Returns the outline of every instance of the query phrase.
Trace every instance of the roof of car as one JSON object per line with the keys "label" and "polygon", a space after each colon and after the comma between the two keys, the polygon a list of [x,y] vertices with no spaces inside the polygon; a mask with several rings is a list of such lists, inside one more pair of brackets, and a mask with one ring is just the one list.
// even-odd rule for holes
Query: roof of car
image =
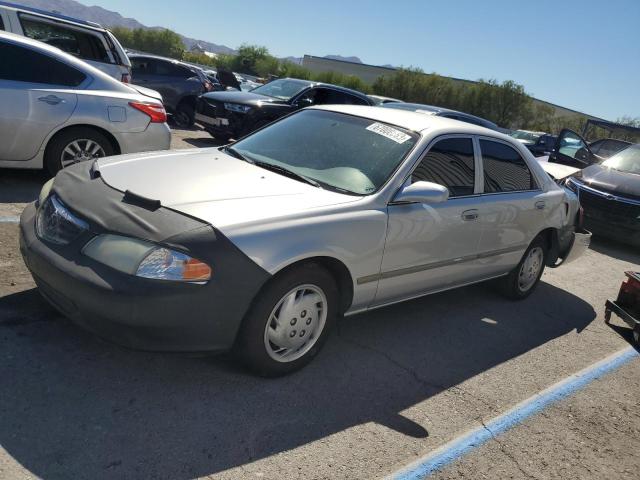
{"label": "roof of car", "polygon": [[312,87],[321,86],[330,87],[333,89],[352,94],[358,96],[371,102],[367,95],[359,91],[345,87],[333,84],[308,80],[287,77],[275,79],[272,81],[283,80],[293,81],[306,84]]}
{"label": "roof of car", "polygon": [[157,60],[165,61],[185,66],[202,70],[202,68],[195,65],[184,62],[180,60],[175,59],[152,54],[140,53],[127,51],[127,56],[130,58],[149,58]]}
{"label": "roof of car", "polygon": [[484,118],[473,115],[468,113],[446,108],[442,107],[435,106],[423,104],[399,102],[390,102],[385,104],[384,103],[385,108],[394,108],[403,109],[407,110],[411,108],[415,108],[417,110],[422,110],[430,112],[439,113],[450,113],[457,114],[471,118],[476,119],[479,121],[486,122],[486,124],[491,125],[497,127],[497,125],[493,122]]}
{"label": "roof of car", "polygon": [[103,28],[100,24],[93,22],[72,17],[64,15],[54,12],[22,5],[12,3],[8,2],[0,1],[0,6],[18,9],[19,10],[37,14],[74,23],[91,27],[96,28]]}
{"label": "roof of car", "polygon": [[384,108],[377,106],[341,105],[324,105],[311,108],[337,112],[352,115],[359,116],[382,122],[391,124],[416,132],[422,132],[426,130],[445,129],[462,133],[497,136],[498,138],[513,139],[501,133],[491,129],[444,117],[427,115],[407,110]]}

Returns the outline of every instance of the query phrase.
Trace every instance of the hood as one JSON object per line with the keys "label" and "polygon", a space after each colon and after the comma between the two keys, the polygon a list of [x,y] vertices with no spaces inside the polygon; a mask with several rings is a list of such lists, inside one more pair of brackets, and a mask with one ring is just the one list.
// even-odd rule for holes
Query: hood
{"label": "hood", "polygon": [[553,163],[549,163],[546,159],[542,160],[538,159],[538,161],[546,173],[551,176],[554,180],[558,181],[563,179],[574,174],[580,170],[577,168],[561,164]]}
{"label": "hood", "polygon": [[162,104],[163,100],[162,95],[158,92],[154,90],[136,85],[132,84],[127,84],[128,86],[144,96],[160,101]]}
{"label": "hood", "polygon": [[597,190],[637,200],[640,200],[640,175],[618,171],[601,165],[590,165],[575,176],[589,186]]}
{"label": "hood", "polygon": [[123,192],[127,190],[144,198],[161,201],[161,205],[206,221],[224,232],[234,226],[267,222],[278,218],[294,216],[316,209],[356,201],[359,197],[324,190],[253,165],[225,154],[215,148],[157,152],[109,157],[98,160],[97,166],[105,183],[114,188]]}
{"label": "hood", "polygon": [[275,98],[250,92],[240,91],[223,91],[221,92],[211,92],[202,95],[202,98],[209,99],[220,102],[225,102],[249,105],[257,105],[261,103],[284,103],[283,101]]}

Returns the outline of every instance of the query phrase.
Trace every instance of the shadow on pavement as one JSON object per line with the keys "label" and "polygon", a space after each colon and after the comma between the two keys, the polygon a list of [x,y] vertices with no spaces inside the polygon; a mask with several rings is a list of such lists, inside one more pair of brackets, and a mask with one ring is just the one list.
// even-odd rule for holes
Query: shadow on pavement
{"label": "shadow on pavement", "polygon": [[223,145],[229,142],[223,142],[212,137],[211,138],[195,137],[191,138],[189,137],[185,137],[181,140],[195,147],[202,148],[206,148],[215,147]]}
{"label": "shadow on pavement", "polygon": [[[0,298],[0,323],[8,309],[13,309],[13,321],[0,326],[3,360],[0,364],[0,445],[34,475],[48,479],[91,478],[157,478],[187,479],[208,475],[298,447],[365,422],[377,422],[411,437],[427,437],[425,428],[399,415],[402,410],[571,331],[582,331],[596,316],[588,302],[544,282],[526,302],[511,303],[481,285],[430,296],[343,320],[319,357],[302,371],[288,377],[271,380],[251,377],[226,358],[192,358],[179,355],[140,353],[105,344],[64,320],[37,323],[16,321],[15,307],[35,294],[31,291]],[[53,316],[43,309],[42,316]]]}
{"label": "shadow on pavement", "polygon": [[43,184],[47,181],[49,177],[44,171],[39,170],[0,169],[0,204],[5,203],[28,203],[34,201],[38,196]]}
{"label": "shadow on pavement", "polygon": [[640,269],[640,249],[636,247],[605,238],[601,237],[593,237],[592,241],[590,245],[590,249],[607,256],[638,265],[638,269]]}

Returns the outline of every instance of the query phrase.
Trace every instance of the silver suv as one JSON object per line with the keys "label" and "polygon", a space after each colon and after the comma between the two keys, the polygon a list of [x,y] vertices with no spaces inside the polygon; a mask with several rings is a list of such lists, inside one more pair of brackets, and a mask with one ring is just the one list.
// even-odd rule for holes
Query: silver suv
{"label": "silver suv", "polygon": [[152,90],[125,85],[86,63],[52,46],[20,36],[0,32],[0,141],[0,167],[29,168],[46,168],[52,173],[78,161],[117,154],[169,149],[171,136],[160,94]]}
{"label": "silver suv", "polygon": [[88,62],[92,65],[118,80],[128,83],[131,79],[131,64],[122,47],[114,35],[97,23],[77,19],[51,12],[0,1],[0,29],[47,43]]}

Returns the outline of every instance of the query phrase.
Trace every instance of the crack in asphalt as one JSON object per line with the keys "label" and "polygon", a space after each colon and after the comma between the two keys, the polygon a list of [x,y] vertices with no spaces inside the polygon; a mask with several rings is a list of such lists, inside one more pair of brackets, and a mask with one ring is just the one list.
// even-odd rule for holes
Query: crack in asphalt
{"label": "crack in asphalt", "polygon": [[[473,409],[477,413],[477,407],[472,400],[481,403],[492,412],[496,412],[496,407],[482,398],[476,396],[465,389],[457,385],[447,386],[432,382],[424,378],[412,368],[405,365],[394,358],[387,352],[345,336],[339,329],[337,329],[338,337],[346,343],[350,344],[359,348],[376,354],[382,357],[395,366],[411,376],[417,383],[421,384],[429,389],[437,392],[446,391],[451,391],[459,394],[459,398]],[[464,397],[470,397],[471,399]]]}
{"label": "crack in asphalt", "polygon": [[527,471],[521,466],[519,461],[512,453],[507,450],[506,444],[499,440],[498,437],[494,433],[485,423],[481,418],[477,419],[484,429],[489,433],[491,440],[495,442],[498,446],[502,454],[510,460],[516,467],[525,477],[530,479],[539,480],[538,478]]}

